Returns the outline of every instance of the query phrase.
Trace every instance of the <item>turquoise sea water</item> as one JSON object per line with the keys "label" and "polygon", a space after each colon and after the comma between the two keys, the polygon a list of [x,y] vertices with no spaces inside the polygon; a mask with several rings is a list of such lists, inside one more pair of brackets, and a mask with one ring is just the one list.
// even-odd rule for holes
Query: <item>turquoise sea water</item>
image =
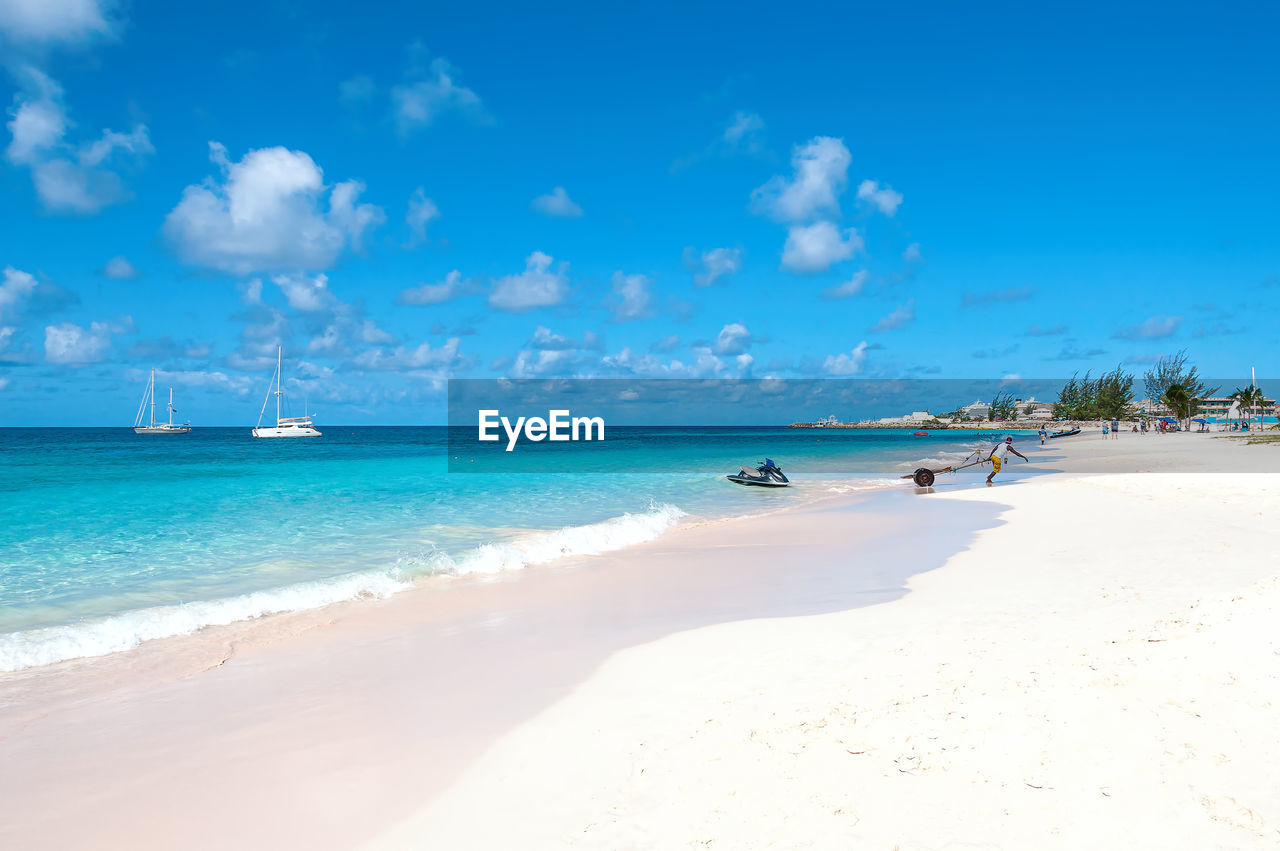
{"label": "turquoise sea water", "polygon": [[[764,511],[842,488],[880,487],[924,460],[945,462],[966,452],[976,436],[944,432],[920,438],[903,431],[823,431],[758,428],[612,428],[605,443],[562,445],[556,463],[515,475],[449,473],[445,427],[323,427],[323,438],[255,441],[245,429],[199,429],[182,436],[137,436],[127,429],[0,429],[0,671],[127,649],[142,641],[280,611],[312,608],[365,595],[389,595],[427,574],[508,571],[571,554],[607,551],[654,538],[686,516],[715,517]],[[797,486],[778,491],[735,486],[722,476],[767,455],[779,462]],[[588,467],[612,472],[556,473],[547,468],[580,468],[572,453],[591,453]]]}

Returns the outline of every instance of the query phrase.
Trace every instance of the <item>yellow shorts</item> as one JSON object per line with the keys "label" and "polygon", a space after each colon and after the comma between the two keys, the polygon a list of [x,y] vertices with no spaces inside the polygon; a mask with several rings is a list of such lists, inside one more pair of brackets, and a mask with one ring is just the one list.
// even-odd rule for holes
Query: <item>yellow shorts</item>
{"label": "yellow shorts", "polygon": [[993,473],[999,473],[1001,469],[1002,464],[1000,458],[992,457],[993,469]]}

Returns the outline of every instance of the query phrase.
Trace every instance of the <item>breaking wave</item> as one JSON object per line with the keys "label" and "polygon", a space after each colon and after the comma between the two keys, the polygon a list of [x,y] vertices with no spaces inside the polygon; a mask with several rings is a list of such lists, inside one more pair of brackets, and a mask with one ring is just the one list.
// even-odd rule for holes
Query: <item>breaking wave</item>
{"label": "breaking wave", "polygon": [[604,553],[656,539],[676,524],[685,513],[674,505],[662,504],[640,513],[629,513],[597,523],[528,534],[511,542],[486,544],[454,556],[439,550],[420,560],[404,560],[386,570],[372,570],[263,590],[226,598],[146,608],[91,620],[0,635],[0,671],[15,671],[76,658],[100,656],[135,648],[147,640],[191,634],[205,627],[226,625],[272,614],[310,610],[345,601],[388,597],[412,586],[414,578],[435,574],[489,574],[548,563],[563,557]]}

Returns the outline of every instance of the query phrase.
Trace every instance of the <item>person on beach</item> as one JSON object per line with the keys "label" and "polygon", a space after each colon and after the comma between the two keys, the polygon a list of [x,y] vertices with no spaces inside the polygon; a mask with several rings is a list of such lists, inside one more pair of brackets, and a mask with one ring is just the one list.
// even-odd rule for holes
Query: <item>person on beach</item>
{"label": "person on beach", "polygon": [[1042,447],[1046,444],[1047,433],[1046,428],[1042,425],[1039,430],[1040,443]]}
{"label": "person on beach", "polygon": [[1111,439],[1118,439],[1118,435],[1120,426],[1119,419],[1113,418],[1110,423],[1111,433]]}
{"label": "person on beach", "polygon": [[1007,437],[1004,443],[999,444],[993,448],[987,459],[992,462],[993,468],[991,472],[986,479],[987,486],[991,486],[993,477],[1000,471],[1005,460],[1010,452],[1020,457],[1025,461],[1030,461],[1027,457],[1023,455],[1013,448],[1013,437]]}

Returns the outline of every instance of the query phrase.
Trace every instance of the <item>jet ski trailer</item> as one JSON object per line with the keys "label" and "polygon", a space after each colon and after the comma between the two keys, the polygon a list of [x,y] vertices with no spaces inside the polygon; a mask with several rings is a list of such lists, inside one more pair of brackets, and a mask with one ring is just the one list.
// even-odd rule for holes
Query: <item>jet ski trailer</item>
{"label": "jet ski trailer", "polygon": [[725,477],[730,481],[742,485],[768,487],[789,487],[789,481],[780,468],[770,458],[765,458],[764,461],[758,463],[754,470],[744,465],[737,474],[731,474]]}
{"label": "jet ski trailer", "polygon": [[929,487],[933,485],[936,475],[956,472],[962,469],[987,463],[987,459],[982,457],[981,450],[972,453],[961,463],[938,469],[918,468],[912,473],[899,476],[904,479],[912,479],[918,487]]}

